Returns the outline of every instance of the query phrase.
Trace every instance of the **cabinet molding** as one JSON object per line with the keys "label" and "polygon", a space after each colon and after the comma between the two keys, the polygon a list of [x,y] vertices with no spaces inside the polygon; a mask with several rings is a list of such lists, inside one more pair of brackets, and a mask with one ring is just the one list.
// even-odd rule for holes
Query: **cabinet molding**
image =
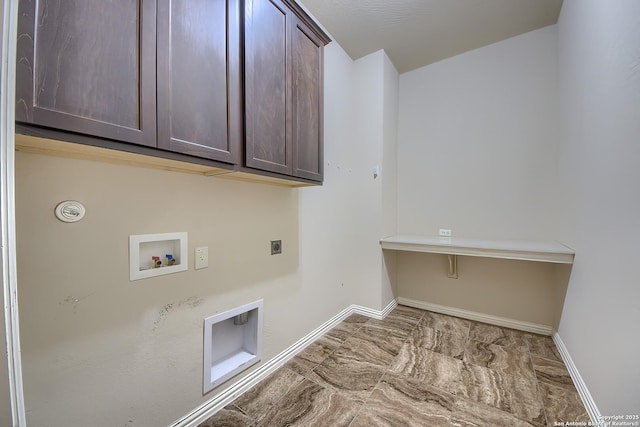
{"label": "cabinet molding", "polygon": [[[149,149],[154,155],[147,153],[140,153],[78,143],[50,139],[46,137],[39,137],[22,134],[16,134],[16,151],[82,160],[95,161],[176,172],[193,174],[224,179],[294,188],[319,185],[315,182],[296,178],[288,178],[264,172],[256,173],[248,173],[228,165],[221,165],[215,162],[204,159],[197,163],[183,155]],[[158,157],[158,153],[172,157]],[[147,147],[137,147],[143,150]]]}

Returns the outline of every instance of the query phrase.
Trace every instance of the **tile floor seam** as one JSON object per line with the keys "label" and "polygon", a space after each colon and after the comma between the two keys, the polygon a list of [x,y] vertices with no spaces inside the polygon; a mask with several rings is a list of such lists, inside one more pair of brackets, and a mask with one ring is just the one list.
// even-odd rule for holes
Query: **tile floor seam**
{"label": "tile floor seam", "polygon": [[250,415],[244,410],[240,407],[232,402],[232,403],[228,405],[231,406],[238,410],[241,413],[251,419],[255,422],[258,422],[258,419],[255,417]]}
{"label": "tile floor seam", "polygon": [[467,344],[470,339],[470,334],[471,326],[472,324],[470,320],[467,330],[465,340],[465,349]]}
{"label": "tile floor seam", "polygon": [[254,419],[256,423],[259,423],[269,412],[272,408],[276,406],[279,402],[283,400],[292,388],[307,378],[303,376],[290,369],[284,366],[280,368],[288,370],[294,374],[302,376],[302,379],[297,381],[286,388],[286,390],[272,403],[268,404],[268,409],[264,413],[259,416],[251,416],[247,414],[250,418]]}
{"label": "tile floor seam", "polygon": [[[460,401],[469,401],[473,403],[482,407],[488,408],[494,411],[498,411],[503,413],[509,416],[530,424],[541,425],[530,420],[526,420],[509,411],[504,410],[496,407],[492,405],[487,404],[483,402],[477,402],[472,399],[461,397],[455,396],[456,404]],[[545,425],[541,427],[546,427],[546,423]]]}
{"label": "tile floor seam", "polygon": [[[544,411],[545,420],[547,426],[551,425],[551,421],[548,414],[549,410],[547,408],[547,404],[542,394],[541,384],[539,383],[549,384],[549,382],[543,380],[538,377],[538,373],[536,370],[536,366],[533,360],[533,356],[539,357],[541,359],[548,360],[554,362],[554,360],[539,355],[534,353],[532,355],[530,351],[531,360],[531,364],[533,367],[533,373],[536,378],[536,386],[538,390],[538,393],[542,402],[542,407]],[[554,383],[549,385],[555,385]]]}
{"label": "tile floor seam", "polygon": [[531,366],[533,370],[534,377],[536,378],[536,388],[538,392],[538,395],[541,401],[544,414],[545,418],[545,426],[548,426],[550,421],[548,414],[547,406],[544,399],[542,395],[542,391],[540,385],[540,380],[537,373],[535,369],[535,365],[533,361],[533,355],[529,341],[526,341],[529,352]]}
{"label": "tile floor seam", "polygon": [[545,418],[545,426],[548,426],[550,422],[547,407],[544,400],[542,396],[542,390],[541,390],[539,382],[537,382],[536,385],[537,390],[539,395],[539,397],[541,400],[543,410]]}
{"label": "tile floor seam", "polygon": [[[499,377],[517,381],[519,380],[535,384],[538,399],[543,411],[544,412],[544,403],[541,399],[538,383],[536,379],[527,378],[516,372],[509,372],[476,363],[472,360],[464,360],[463,363],[468,366],[474,366],[487,371],[498,376]],[[477,340],[470,339],[465,349],[465,359],[471,342],[472,340],[487,346],[496,346],[501,348],[507,352],[511,351],[516,352],[520,351],[508,347],[493,343]],[[494,408],[510,414],[512,416],[521,419],[512,407],[512,397],[509,398],[509,410],[472,399],[471,400],[481,404],[485,404]],[[529,357],[529,362],[532,363],[532,360],[527,350],[527,354]],[[537,424],[533,420],[529,420],[528,423]],[[546,413],[543,413],[546,421]]]}
{"label": "tile floor seam", "polygon": [[387,369],[380,378],[376,384],[372,389],[368,396],[363,402],[360,409],[361,411],[363,407],[364,408],[367,403],[367,402],[371,397],[378,386],[382,381],[382,380],[388,372],[388,369]]}
{"label": "tile floor seam", "polygon": [[352,418],[347,427],[351,427],[353,424],[355,422],[362,411],[364,405],[360,405],[360,406],[354,417]]}

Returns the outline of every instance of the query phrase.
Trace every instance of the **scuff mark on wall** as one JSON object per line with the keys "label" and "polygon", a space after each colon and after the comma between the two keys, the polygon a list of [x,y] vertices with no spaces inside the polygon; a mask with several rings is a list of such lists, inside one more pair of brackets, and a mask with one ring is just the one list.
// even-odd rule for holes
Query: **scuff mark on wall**
{"label": "scuff mark on wall", "polygon": [[165,304],[159,311],[156,320],[154,321],[152,330],[156,331],[165,318],[172,312],[178,309],[185,307],[189,309],[193,309],[201,305],[204,301],[204,299],[197,296],[192,296],[178,302]]}
{"label": "scuff mark on wall", "polygon": [[73,314],[77,314],[77,309],[78,305],[80,302],[85,300],[91,296],[95,294],[93,293],[88,295],[78,298],[72,296],[68,296],[63,300],[58,303],[61,306],[67,305],[71,305],[72,307]]}

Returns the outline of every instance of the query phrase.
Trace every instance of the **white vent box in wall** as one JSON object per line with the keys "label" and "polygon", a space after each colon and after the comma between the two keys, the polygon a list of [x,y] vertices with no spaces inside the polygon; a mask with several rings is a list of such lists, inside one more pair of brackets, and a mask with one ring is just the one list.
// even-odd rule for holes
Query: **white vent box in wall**
{"label": "white vent box in wall", "polygon": [[176,233],[150,234],[144,235],[131,235],[129,238],[130,252],[130,281],[137,280],[162,275],[185,271],[188,269],[187,247],[187,232],[178,232]]}
{"label": "white vent box in wall", "polygon": [[204,319],[203,393],[205,394],[235,375],[255,364],[261,359],[262,337],[262,314],[263,300],[259,300]]}

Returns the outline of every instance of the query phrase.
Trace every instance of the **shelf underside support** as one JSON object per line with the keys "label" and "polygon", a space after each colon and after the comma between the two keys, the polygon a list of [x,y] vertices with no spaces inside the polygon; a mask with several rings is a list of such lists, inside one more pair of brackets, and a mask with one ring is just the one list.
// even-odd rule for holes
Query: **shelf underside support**
{"label": "shelf underside support", "polygon": [[447,277],[450,278],[454,279],[458,279],[457,259],[457,255],[453,255],[449,254],[447,255],[448,259],[448,270]]}

